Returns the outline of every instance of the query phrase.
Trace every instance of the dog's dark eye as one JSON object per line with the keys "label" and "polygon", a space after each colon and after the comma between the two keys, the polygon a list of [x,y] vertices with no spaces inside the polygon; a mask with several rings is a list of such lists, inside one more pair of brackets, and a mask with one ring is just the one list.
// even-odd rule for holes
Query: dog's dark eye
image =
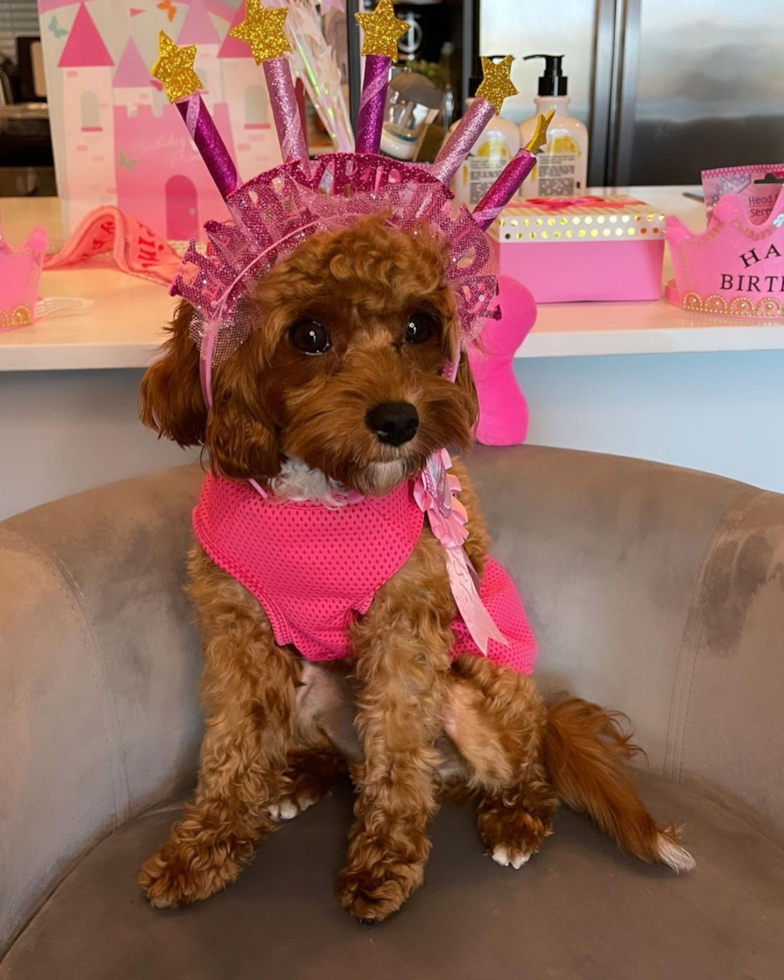
{"label": "dog's dark eye", "polygon": [[405,341],[410,344],[421,344],[428,340],[436,330],[436,325],[433,318],[430,315],[422,313],[415,313],[410,317],[406,328],[405,337]]}
{"label": "dog's dark eye", "polygon": [[302,352],[309,355],[319,355],[324,353],[332,347],[328,330],[320,322],[313,320],[304,320],[292,326],[289,331],[289,337],[293,345]]}

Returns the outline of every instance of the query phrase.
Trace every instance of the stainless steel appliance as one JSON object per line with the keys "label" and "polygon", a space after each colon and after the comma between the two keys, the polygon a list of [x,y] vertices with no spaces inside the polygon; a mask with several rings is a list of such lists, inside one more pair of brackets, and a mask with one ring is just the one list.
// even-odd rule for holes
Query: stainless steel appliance
{"label": "stainless steel appliance", "polygon": [[[564,68],[570,78],[571,113],[586,122],[590,131],[589,184],[596,185],[698,183],[701,169],[751,163],[774,163],[784,160],[784,72],[780,55],[784,47],[783,0],[588,0],[559,0],[554,4],[499,0],[479,0],[476,54],[490,54],[502,50],[520,56],[539,51],[565,55]],[[518,60],[513,78],[521,93],[535,95],[538,65]]]}
{"label": "stainless steel appliance", "polygon": [[51,196],[56,195],[56,187],[50,134],[48,108],[44,102],[37,102],[0,106],[0,197]]}
{"label": "stainless steel appliance", "polygon": [[57,195],[40,39],[32,35],[19,35],[27,17],[37,22],[36,5],[28,1],[10,5],[4,18],[0,12],[0,55],[13,47],[16,65],[11,65],[13,85],[7,74],[0,70],[0,197],[43,196]]}

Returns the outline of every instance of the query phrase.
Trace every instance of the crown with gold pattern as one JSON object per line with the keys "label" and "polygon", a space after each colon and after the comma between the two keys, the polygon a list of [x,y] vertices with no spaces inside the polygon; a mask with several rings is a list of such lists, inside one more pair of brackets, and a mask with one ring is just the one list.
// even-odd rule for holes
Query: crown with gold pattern
{"label": "crown with gold pattern", "polygon": [[45,230],[39,226],[31,232],[23,245],[14,247],[4,238],[0,229],[0,331],[12,329],[30,324],[34,321],[36,305],[38,298],[38,287],[45,254],[48,247],[48,238]]}

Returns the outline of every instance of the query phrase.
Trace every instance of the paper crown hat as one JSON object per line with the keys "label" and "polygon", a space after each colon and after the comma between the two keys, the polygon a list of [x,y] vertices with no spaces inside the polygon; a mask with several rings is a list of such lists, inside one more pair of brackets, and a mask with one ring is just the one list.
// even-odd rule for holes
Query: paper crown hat
{"label": "paper crown hat", "polygon": [[38,227],[31,232],[23,245],[14,248],[5,238],[0,227],[0,331],[31,324],[35,320],[38,286],[45,254],[48,247],[48,239],[45,229]]}
{"label": "paper crown hat", "polygon": [[455,207],[448,184],[506,97],[517,93],[510,79],[513,58],[509,55],[498,63],[483,57],[484,80],[471,106],[430,167],[407,165],[379,155],[390,65],[397,56],[397,41],[410,26],[395,17],[392,0],[380,0],[374,12],[355,14],[364,31],[365,70],[354,153],[325,154],[310,162],[286,52],[292,49],[284,30],[287,7],[264,8],[259,0],[247,0],[246,17],[229,34],[249,44],[256,63],[264,68],[283,164],[242,184],[230,155],[198,92],[203,85],[194,70],[196,46],[179,47],[162,31],[159,37],[159,59],[151,71],[163,84],[168,100],[176,105],[230,211],[231,222],[207,222],[208,253],[204,255],[191,243],[171,291],[195,307],[191,333],[200,350],[203,388],[209,404],[211,368],[238,348],[256,325],[249,316],[243,316],[241,299],[271,267],[316,231],[345,227],[365,216],[384,213],[391,225],[412,231],[427,225],[448,240],[450,258],[444,275],[456,293],[463,347],[480,332],[484,318],[499,315],[494,304],[497,288],[494,259],[486,230],[535,166],[537,150],[544,144],[550,116],[540,118],[535,138],[512,159],[472,213]]}
{"label": "paper crown hat", "polygon": [[668,216],[666,220],[666,238],[671,250],[676,282],[667,284],[666,296],[689,311],[717,315],[739,316],[767,320],[784,318],[784,198],[780,197],[767,219],[758,225],[750,220],[741,197],[735,194],[721,196],[714,208],[706,230],[701,233],[692,232],[678,217]]}

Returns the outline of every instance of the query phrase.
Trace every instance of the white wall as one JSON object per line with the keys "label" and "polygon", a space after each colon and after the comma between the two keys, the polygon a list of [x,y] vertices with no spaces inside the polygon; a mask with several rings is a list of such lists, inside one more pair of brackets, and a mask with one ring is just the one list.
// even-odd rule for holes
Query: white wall
{"label": "white wall", "polygon": [[531,410],[530,443],[641,457],[715,473],[784,493],[784,351],[758,352],[518,359],[515,371]]}
{"label": "white wall", "polygon": [[[531,409],[530,443],[642,457],[706,470],[784,493],[784,352],[729,353],[521,359],[515,369]],[[142,370],[27,372],[0,374],[0,518],[58,497],[126,477],[188,462],[199,457],[158,439],[138,422],[136,395]]]}
{"label": "white wall", "polygon": [[158,441],[156,435],[142,426],[137,417],[137,391],[143,370],[107,370],[103,371],[11,372],[0,374],[0,519],[43,502],[119,479],[188,462],[198,456],[197,452],[186,453],[167,441]]}

